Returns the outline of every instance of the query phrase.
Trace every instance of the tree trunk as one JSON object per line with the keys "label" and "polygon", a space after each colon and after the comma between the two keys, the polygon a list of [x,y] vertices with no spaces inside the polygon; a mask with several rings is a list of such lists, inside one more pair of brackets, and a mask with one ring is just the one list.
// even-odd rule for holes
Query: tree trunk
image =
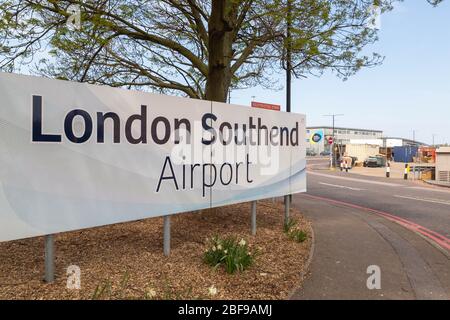
{"label": "tree trunk", "polygon": [[206,86],[206,99],[221,102],[226,102],[228,92],[231,82],[231,68],[232,46],[232,31],[233,29],[229,10],[230,0],[212,0],[211,13],[208,25],[209,40],[208,47],[209,54],[208,65],[208,76]]}

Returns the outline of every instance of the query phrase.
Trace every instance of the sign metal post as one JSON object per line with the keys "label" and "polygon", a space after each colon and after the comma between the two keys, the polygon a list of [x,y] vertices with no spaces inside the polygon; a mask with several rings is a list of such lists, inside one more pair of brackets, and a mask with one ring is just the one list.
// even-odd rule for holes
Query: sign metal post
{"label": "sign metal post", "polygon": [[289,198],[290,198],[289,195],[288,195],[284,196],[285,213],[284,216],[284,225],[288,225],[287,224],[289,221],[290,203]]}
{"label": "sign metal post", "polygon": [[54,236],[52,235],[46,235],[45,238],[45,276],[44,278],[45,282],[50,283],[54,282],[55,278],[54,272],[55,268],[54,261]]}
{"label": "sign metal post", "polygon": [[167,215],[165,217],[164,215],[163,238],[163,247],[165,257],[170,255],[170,243],[171,239],[170,228],[170,217],[171,216]]}
{"label": "sign metal post", "polygon": [[256,219],[256,213],[257,201],[252,201],[251,204],[251,229],[252,235],[256,235],[256,230],[257,226]]}

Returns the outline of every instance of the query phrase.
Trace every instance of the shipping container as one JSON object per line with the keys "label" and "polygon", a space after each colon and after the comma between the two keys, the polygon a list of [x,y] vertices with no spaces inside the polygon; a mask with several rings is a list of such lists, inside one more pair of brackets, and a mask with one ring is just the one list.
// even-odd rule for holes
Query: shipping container
{"label": "shipping container", "polygon": [[416,146],[397,146],[393,148],[393,153],[394,161],[397,162],[401,162],[406,163],[413,162],[413,157],[417,157],[416,156],[418,152],[418,147]]}

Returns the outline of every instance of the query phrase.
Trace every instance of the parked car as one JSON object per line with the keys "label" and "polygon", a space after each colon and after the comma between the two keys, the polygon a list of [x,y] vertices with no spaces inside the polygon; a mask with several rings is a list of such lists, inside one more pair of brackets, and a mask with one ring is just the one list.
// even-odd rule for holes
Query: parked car
{"label": "parked car", "polygon": [[363,162],[363,166],[366,167],[384,167],[385,165],[385,161],[384,157],[378,156],[373,156],[368,158]]}
{"label": "parked car", "polygon": [[306,152],[306,156],[316,156],[317,154],[315,151],[311,150],[307,150]]}
{"label": "parked car", "polygon": [[324,151],[320,153],[320,156],[330,156],[330,151]]}

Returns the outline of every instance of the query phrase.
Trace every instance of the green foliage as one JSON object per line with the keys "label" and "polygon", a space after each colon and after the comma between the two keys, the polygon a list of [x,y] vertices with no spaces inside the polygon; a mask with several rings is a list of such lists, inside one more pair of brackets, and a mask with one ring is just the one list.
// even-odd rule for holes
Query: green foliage
{"label": "green foliage", "polygon": [[[279,88],[278,81],[271,76],[281,71],[280,67],[286,67],[287,50],[290,49],[292,73],[296,76],[320,75],[326,70],[331,70],[345,79],[364,67],[376,66],[384,60],[378,53],[369,54],[365,48],[377,41],[378,30],[370,26],[374,18],[373,9],[375,5],[383,13],[392,10],[395,0],[223,0],[223,6],[220,1],[202,0],[189,1],[171,0],[160,1],[118,0],[101,1],[95,0],[73,1],[69,0],[47,1],[1,0],[0,5],[0,71],[18,71],[23,64],[36,65],[34,72],[50,77],[122,87],[144,88],[164,93],[176,93],[200,99],[206,98],[208,89],[213,87],[223,90],[221,97],[230,88],[244,88],[260,85],[267,88]],[[79,30],[69,30],[66,23],[71,14],[65,10],[72,4],[79,4],[81,23]],[[223,62],[216,67],[220,74],[219,80],[210,80],[211,72],[210,67],[215,65],[217,59]],[[208,38],[213,35],[222,37],[223,43],[215,46]],[[443,0],[426,0],[434,6]],[[39,59],[51,51],[50,59]],[[289,24],[290,36],[286,36]]]}
{"label": "green foliage", "polygon": [[112,291],[112,285],[110,281],[108,280],[102,282],[97,285],[95,290],[92,296],[92,300],[105,299],[103,298],[108,297],[111,295]]}
{"label": "green foliage", "polygon": [[[106,280],[98,284],[92,296],[93,301],[94,300],[110,298],[113,293],[113,286],[110,280]],[[123,275],[117,290],[114,293],[117,296],[122,299],[124,300],[125,296],[124,294],[129,282],[130,276],[128,272],[125,272]]]}
{"label": "green foliage", "polygon": [[289,234],[296,226],[297,225],[297,221],[291,218],[288,218],[286,222],[284,223],[283,230],[285,234]]}
{"label": "green foliage", "polygon": [[304,242],[307,238],[308,237],[306,232],[298,228],[298,223],[295,219],[289,218],[285,224],[284,225],[283,230],[284,232],[289,238],[290,239],[300,243]]}
{"label": "green foliage", "polygon": [[307,238],[307,234],[305,231],[296,229],[289,233],[289,235],[290,239],[291,239],[299,243],[300,243],[304,242]]}
{"label": "green foliage", "polygon": [[223,266],[226,272],[230,274],[237,272],[241,272],[250,267],[254,263],[255,257],[255,253],[251,253],[247,243],[242,238],[239,242],[235,237],[228,237],[223,239],[218,236],[214,236],[208,243],[208,248],[205,252],[203,258],[206,264],[216,268]]}

